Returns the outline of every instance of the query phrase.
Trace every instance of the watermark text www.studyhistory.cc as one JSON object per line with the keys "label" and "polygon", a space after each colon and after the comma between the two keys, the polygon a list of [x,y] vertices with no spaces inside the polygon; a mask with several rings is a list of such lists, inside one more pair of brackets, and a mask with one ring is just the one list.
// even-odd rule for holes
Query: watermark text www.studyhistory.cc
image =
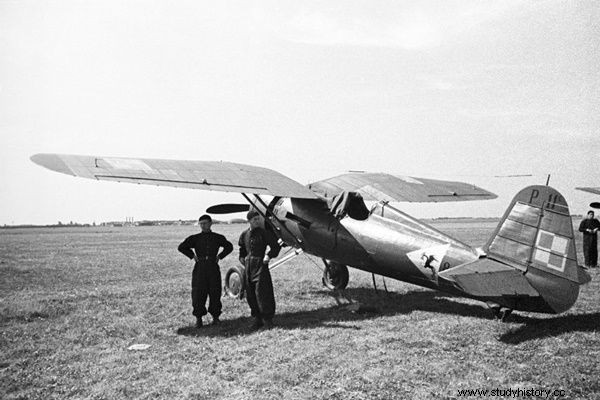
{"label": "watermark text www.studyhistory.cc", "polygon": [[510,388],[505,388],[483,389],[480,388],[476,389],[458,389],[458,397],[490,397],[513,398],[548,398],[546,399],[566,397],[566,390],[562,389],[548,389],[534,388],[526,389],[516,388],[518,389]]}

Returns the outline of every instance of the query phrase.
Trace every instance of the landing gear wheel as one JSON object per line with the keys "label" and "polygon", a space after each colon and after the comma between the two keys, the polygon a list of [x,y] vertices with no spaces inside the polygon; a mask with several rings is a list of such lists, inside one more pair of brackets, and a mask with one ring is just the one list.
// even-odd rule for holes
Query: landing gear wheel
{"label": "landing gear wheel", "polygon": [[238,266],[236,265],[228,270],[225,276],[225,285],[224,289],[226,294],[230,297],[240,299],[244,298],[245,292],[245,268],[242,266]]}
{"label": "landing gear wheel", "polygon": [[347,266],[336,262],[330,261],[325,261],[326,266],[323,275],[322,281],[324,286],[331,290],[341,290],[345,289],[349,281],[349,272]]}

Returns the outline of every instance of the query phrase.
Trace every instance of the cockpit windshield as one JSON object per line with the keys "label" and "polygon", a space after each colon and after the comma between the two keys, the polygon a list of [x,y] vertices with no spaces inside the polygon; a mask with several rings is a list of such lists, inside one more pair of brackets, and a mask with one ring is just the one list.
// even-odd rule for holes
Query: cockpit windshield
{"label": "cockpit windshield", "polygon": [[[399,223],[404,227],[418,232],[421,234],[426,233],[433,237],[443,238],[444,242],[448,240],[448,236],[434,228],[406,214],[384,202],[379,202],[372,207],[370,213],[371,216],[375,215]],[[464,246],[468,246],[456,240],[453,240],[454,243],[463,245]]]}
{"label": "cockpit windshield", "polygon": [[336,218],[340,219],[347,215],[351,218],[358,220],[366,220],[370,214],[368,208],[367,208],[361,195],[355,192],[343,192],[333,198],[331,202],[330,209],[332,213]]}

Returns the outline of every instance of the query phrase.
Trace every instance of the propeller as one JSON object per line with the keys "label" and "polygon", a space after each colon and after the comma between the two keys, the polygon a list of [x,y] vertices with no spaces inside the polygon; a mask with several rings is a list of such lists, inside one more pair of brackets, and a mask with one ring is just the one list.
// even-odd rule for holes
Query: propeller
{"label": "propeller", "polygon": [[600,209],[600,202],[594,202],[590,203],[590,206],[591,208]]}
{"label": "propeller", "polygon": [[249,211],[251,205],[247,204],[225,203],[227,204],[220,204],[212,206],[206,209],[206,212],[212,214],[225,214],[243,212]]}

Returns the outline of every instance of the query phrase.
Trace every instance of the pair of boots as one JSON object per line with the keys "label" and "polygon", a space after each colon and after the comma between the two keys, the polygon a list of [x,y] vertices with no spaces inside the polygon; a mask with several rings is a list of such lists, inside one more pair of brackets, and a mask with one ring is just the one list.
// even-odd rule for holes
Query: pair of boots
{"label": "pair of boots", "polygon": [[[197,317],[195,327],[198,328],[202,328],[203,326],[203,324],[202,317]],[[220,320],[219,317],[213,317],[212,325],[218,325],[220,324]]]}

